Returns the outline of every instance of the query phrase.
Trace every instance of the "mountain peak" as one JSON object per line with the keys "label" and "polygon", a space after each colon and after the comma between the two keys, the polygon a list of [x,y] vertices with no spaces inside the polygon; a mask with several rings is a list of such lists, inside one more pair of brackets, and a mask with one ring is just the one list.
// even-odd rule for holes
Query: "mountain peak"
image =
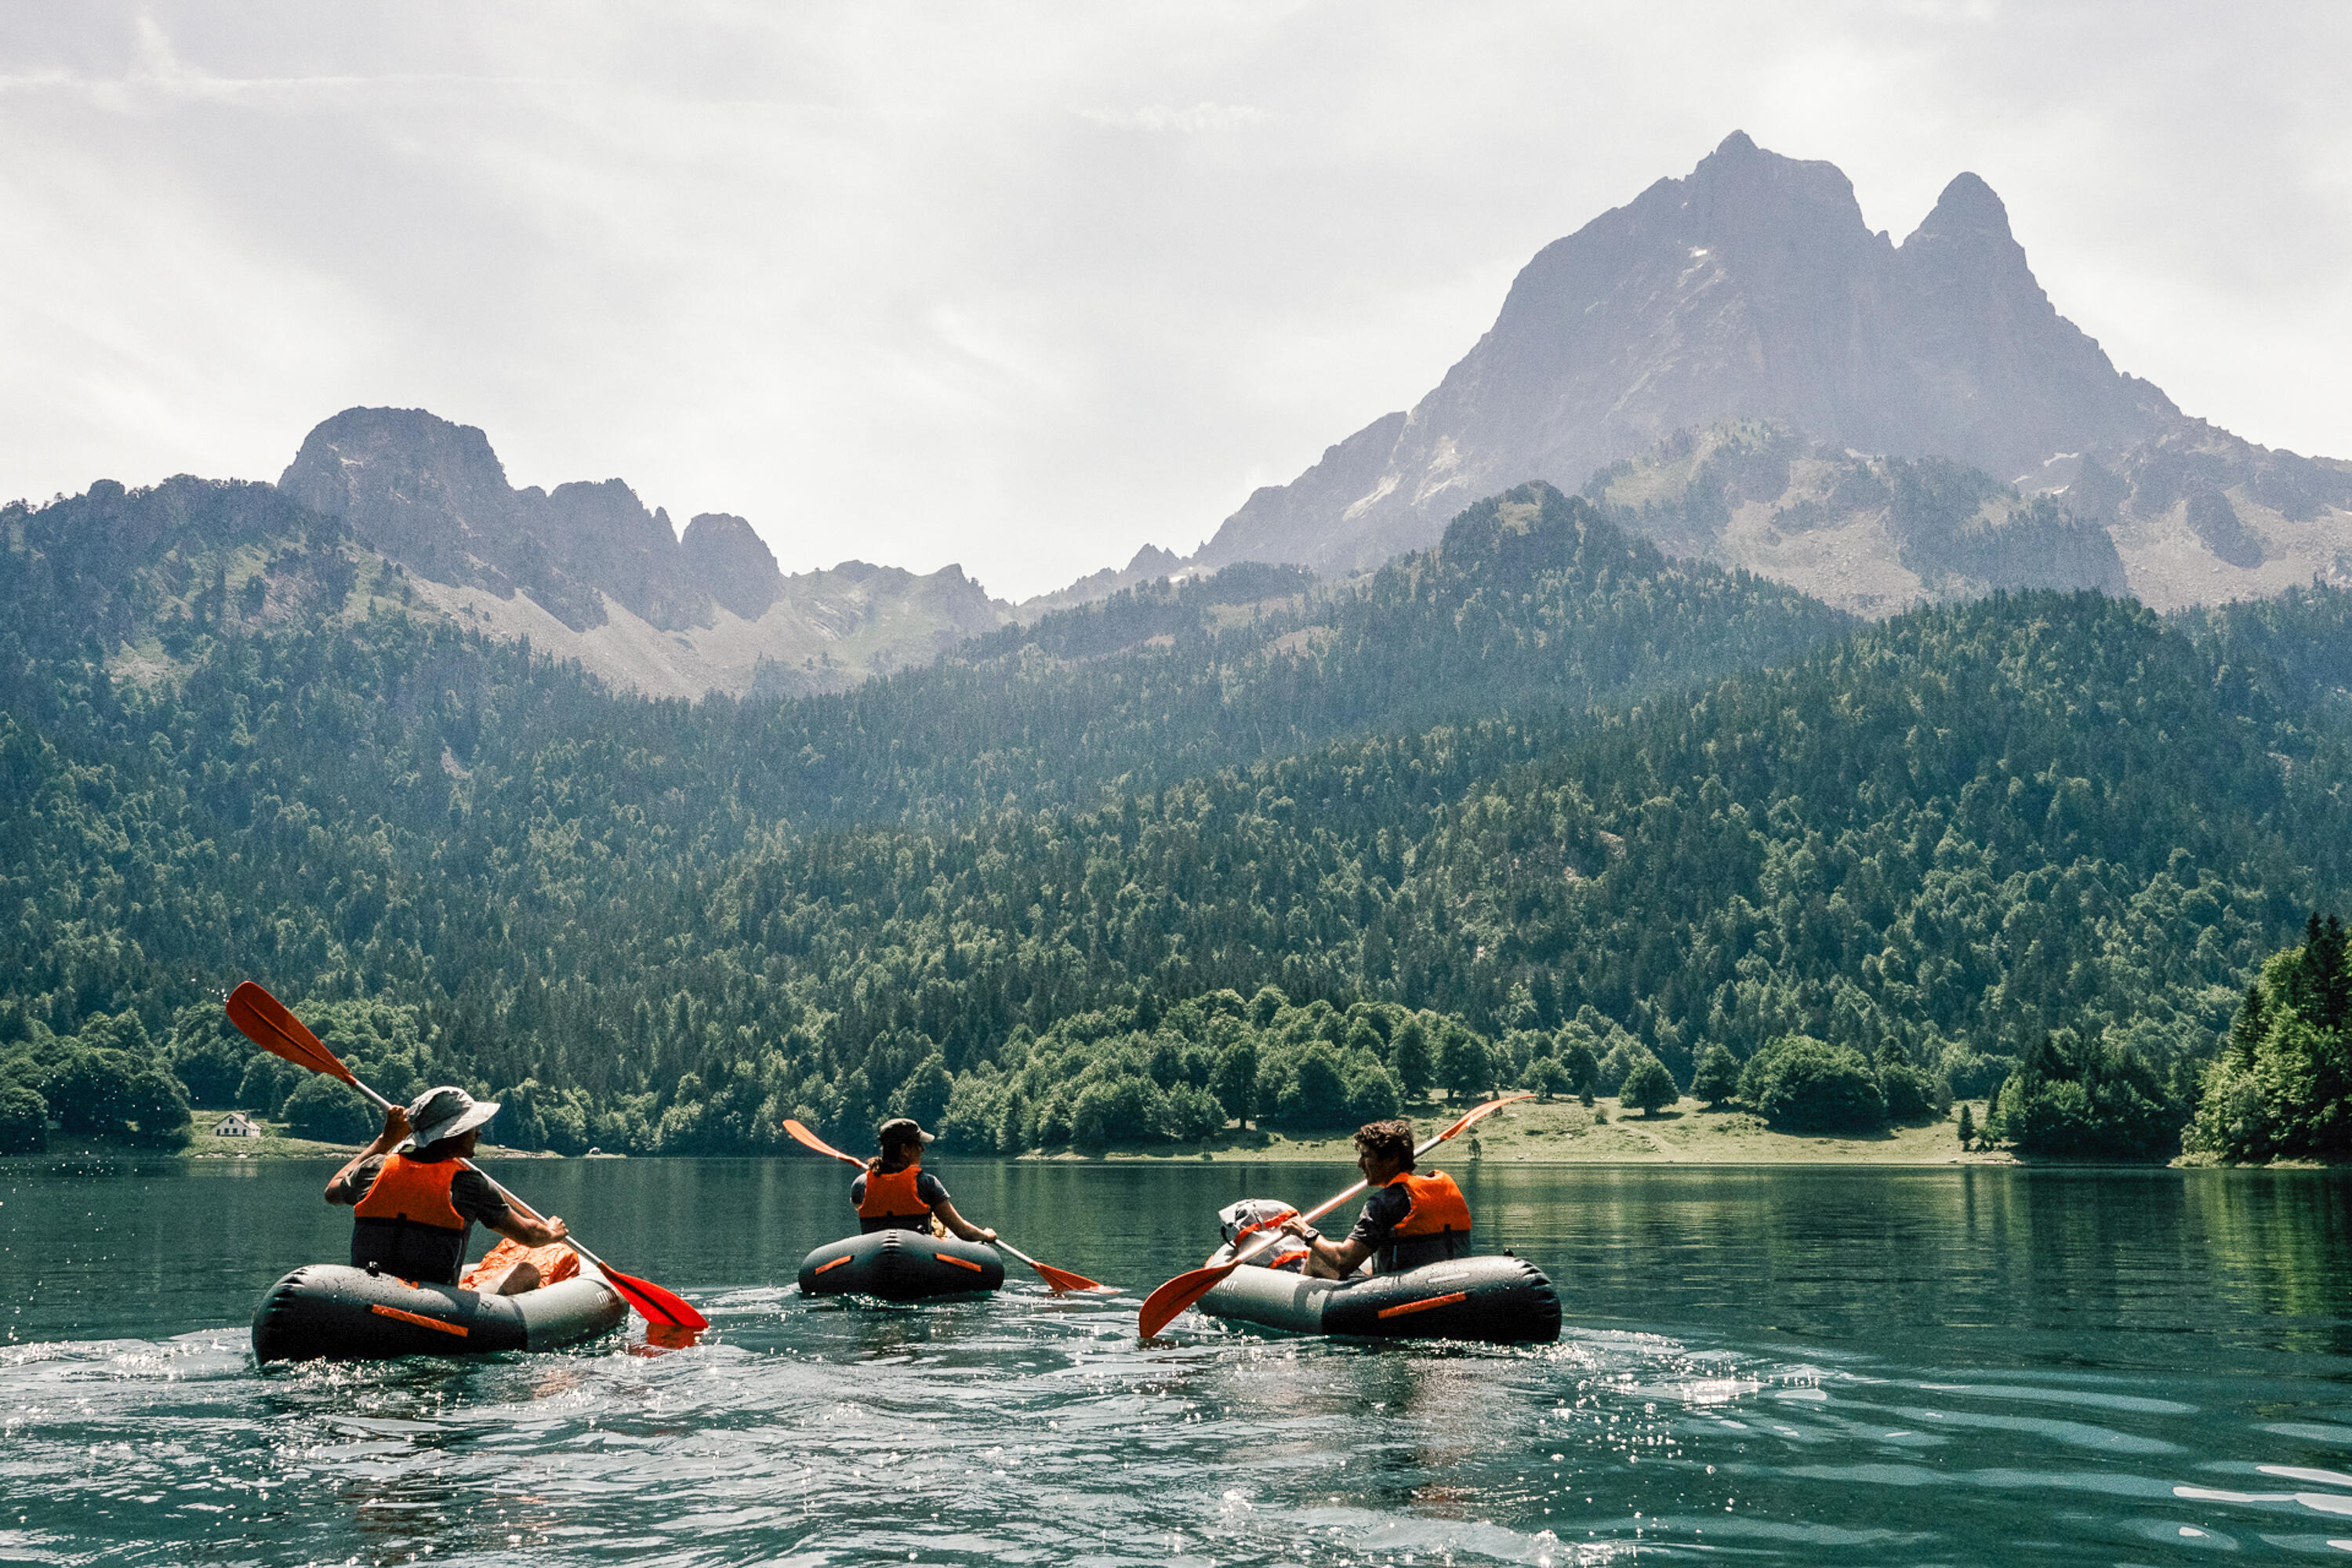
{"label": "mountain peak", "polygon": [[2005,205],[1990,185],[1974,173],[1961,172],[1947,184],[1935,205],[1914,234],[1955,236],[1969,233],[2006,241],[2012,238]]}
{"label": "mountain peak", "polygon": [[1900,247],[1869,229],[1848,177],[1832,163],[1780,155],[1735,130],[1685,177],[1664,180],[1540,250],[1514,280],[1491,329],[1407,416],[1384,418],[1341,443],[1289,486],[1263,489],[1233,515],[1195,561],[1209,569],[1248,559],[1307,563],[1322,572],[1357,570],[1433,542],[1452,515],[1478,498],[1536,478],[1574,490],[1598,469],[1647,450],[1676,433],[1747,421],[1772,421],[1834,450],[1951,458],[2000,475],[2029,471],[2054,452],[2117,452],[2153,435],[2172,415],[2160,393],[2120,375],[2094,342],[2058,314],[2032,276],[1998,195],[1974,173],[1952,178],[1934,209]]}
{"label": "mountain peak", "polygon": [[1850,181],[1832,163],[1794,158],[1759,147],[1745,132],[1735,131],[1681,181],[1662,182],[1658,188],[1674,193],[1683,209],[1697,218],[1701,226],[1695,238],[1763,237],[1778,242],[1804,228],[1819,228],[1821,237],[1838,242],[1865,242],[1869,234]]}

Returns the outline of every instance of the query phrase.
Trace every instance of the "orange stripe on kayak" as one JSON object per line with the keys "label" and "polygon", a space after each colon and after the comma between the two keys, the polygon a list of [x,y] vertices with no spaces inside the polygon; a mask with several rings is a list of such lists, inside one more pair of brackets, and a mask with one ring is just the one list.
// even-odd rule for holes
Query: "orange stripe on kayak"
{"label": "orange stripe on kayak", "polygon": [[977,1272],[984,1271],[983,1265],[950,1255],[936,1253],[932,1254],[936,1259]]}
{"label": "orange stripe on kayak", "polygon": [[467,1337],[470,1331],[467,1327],[441,1321],[425,1315],[382,1304],[373,1304],[370,1309],[372,1312],[462,1337]]}
{"label": "orange stripe on kayak", "polygon": [[1377,1316],[1382,1319],[1425,1310],[1462,1301],[1466,1299],[1466,1292],[1458,1291],[1451,1293],[1405,1303],[1380,1310]]}
{"label": "orange stripe on kayak", "polygon": [[832,1268],[845,1265],[852,1261],[854,1255],[845,1255],[817,1267],[813,1272],[813,1276],[821,1274]]}

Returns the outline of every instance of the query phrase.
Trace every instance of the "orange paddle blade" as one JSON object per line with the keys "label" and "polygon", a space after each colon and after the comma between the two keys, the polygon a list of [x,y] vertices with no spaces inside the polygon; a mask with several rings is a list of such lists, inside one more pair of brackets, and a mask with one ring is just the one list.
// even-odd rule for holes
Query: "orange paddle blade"
{"label": "orange paddle blade", "polygon": [[657,1358],[676,1351],[692,1348],[698,1341],[699,1331],[648,1320],[646,1337],[642,1342],[624,1345],[625,1353],[647,1358]]}
{"label": "orange paddle blade", "polygon": [[265,1050],[302,1067],[355,1084],[353,1074],[285,1005],[259,984],[247,980],[236,986],[226,1000],[226,1013],[232,1024]]}
{"label": "orange paddle blade", "polygon": [[1141,1338],[1152,1339],[1170,1322],[1241,1266],[1240,1258],[1225,1264],[1196,1269],[1171,1279],[1151,1292],[1142,1306],[1138,1321]]}
{"label": "orange paddle blade", "polygon": [[1102,1285],[1081,1275],[1032,1259],[1024,1259],[1055,1291],[1088,1291],[1105,1289]]}
{"label": "orange paddle blade", "polygon": [[[1139,1316],[1140,1337],[1150,1339],[1244,1262],[1266,1250],[1276,1240],[1275,1229],[1296,1215],[1295,1209],[1286,1211],[1244,1229],[1235,1237],[1236,1256],[1227,1263],[1210,1266],[1186,1273],[1162,1284],[1148,1297]],[[1318,1217],[1363,1188],[1361,1182],[1325,1204],[1307,1218]],[[1255,1233],[1259,1238],[1244,1248],[1240,1244]]]}
{"label": "orange paddle blade", "polygon": [[681,1298],[657,1284],[620,1272],[599,1261],[599,1267],[614,1287],[647,1321],[650,1328],[665,1325],[674,1329],[699,1331],[709,1327],[708,1319]]}
{"label": "orange paddle blade", "polygon": [[803,1123],[794,1119],[787,1118],[782,1124],[784,1131],[796,1141],[815,1152],[838,1161],[865,1169],[866,1162],[827,1144]]}
{"label": "orange paddle blade", "polygon": [[1102,1285],[1083,1276],[1043,1263],[1000,1238],[994,1245],[1033,1268],[1057,1292],[1073,1291],[1087,1291],[1106,1289]]}

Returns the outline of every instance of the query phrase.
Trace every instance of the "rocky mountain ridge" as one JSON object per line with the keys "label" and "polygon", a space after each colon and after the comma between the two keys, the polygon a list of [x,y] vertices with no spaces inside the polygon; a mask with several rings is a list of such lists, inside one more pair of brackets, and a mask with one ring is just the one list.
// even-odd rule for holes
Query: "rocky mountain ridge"
{"label": "rocky mountain ridge", "polygon": [[353,617],[386,610],[428,615],[572,660],[612,684],[654,696],[793,695],[845,689],[872,676],[920,663],[1014,616],[954,564],[925,575],[851,560],[827,570],[787,575],[745,519],[718,512],[695,516],[682,534],[620,479],[514,489],[483,432],[419,410],[349,409],[315,427],[276,486],[180,477],[134,490],[109,479],[38,510],[18,502],[0,510],[0,536],[36,579],[52,584],[51,605],[112,646],[112,667],[134,678],[166,672],[199,636],[220,630],[259,630],[315,616]]}
{"label": "rocky mountain ridge", "polygon": [[417,409],[352,408],[314,427],[278,481],[278,491],[312,510],[345,521],[359,541],[406,570],[425,605],[494,635],[528,637],[616,683],[656,695],[698,696],[709,691],[781,695],[840,689],[873,674],[926,660],[965,638],[1002,624],[1012,613],[952,565],[926,576],[852,561],[829,570],[787,576],[748,521],[728,513],[698,514],[679,536],[665,510],[649,510],[623,479],[515,489],[483,432]]}
{"label": "rocky mountain ridge", "polygon": [[[1719,451],[1740,427],[1764,425],[1835,464],[1936,458],[1978,470],[1976,484],[2037,498],[2107,532],[2121,572],[2067,547],[2050,558],[2056,574],[2013,585],[2116,584],[2162,607],[2265,593],[2337,570],[2336,548],[2352,542],[2352,465],[2265,449],[2183,414],[2157,386],[2116,369],[2096,342],[2059,314],[2033,276],[1997,195],[1972,173],[1953,178],[1924,221],[1901,243],[1867,228],[1847,178],[1830,163],[1780,157],[1736,132],[1684,179],[1666,179],[1539,252],[1515,279],[1493,327],[1413,409],[1386,415],[1333,447],[1289,485],[1261,488],[1185,564],[1204,571],[1243,559],[1301,563],[1326,575],[1358,571],[1432,542],[1465,503],[1534,478],[1576,491],[1613,464],[1671,468],[1683,458],[1656,456],[1675,441]],[[1707,528],[1706,539],[1656,536],[1872,614],[1971,591],[1979,577],[1907,568],[1883,517],[1864,527],[1864,508],[1840,513],[1853,528],[1812,528],[1804,549],[1784,550],[1759,527]],[[1832,495],[1786,488],[1744,503],[1821,516]]]}

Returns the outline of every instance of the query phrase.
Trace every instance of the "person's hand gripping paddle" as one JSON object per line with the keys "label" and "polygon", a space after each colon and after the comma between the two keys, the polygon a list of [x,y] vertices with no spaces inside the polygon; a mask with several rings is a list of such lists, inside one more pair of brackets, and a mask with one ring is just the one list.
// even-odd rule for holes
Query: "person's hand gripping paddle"
{"label": "person's hand gripping paddle", "polygon": [[[239,984],[226,999],[229,1020],[260,1047],[299,1067],[341,1079],[384,1110],[392,1109],[392,1102],[356,1078],[306,1026],[264,988],[249,980]],[[654,1328],[667,1327],[698,1331],[709,1326],[707,1318],[684,1300],[657,1284],[620,1272],[571,1237],[562,1243],[598,1268],[615,1289]],[[530,1219],[541,1217],[484,1173],[484,1177],[503,1200]],[[479,1170],[469,1162],[463,1162],[468,1169]]]}
{"label": "person's hand gripping paddle", "polygon": [[[1252,1228],[1265,1233],[1226,1262],[1189,1271],[1160,1285],[1145,1300],[1139,1317],[1139,1336],[1148,1341],[1243,1264],[1272,1247],[1278,1238],[1277,1227],[1293,1215],[1287,1213]],[[1532,1093],[1522,1092],[1501,1097],[1473,1108],[1444,1130],[1417,1146],[1413,1152],[1416,1160],[1441,1143],[1463,1132],[1491,1113],[1510,1103],[1532,1098]],[[1364,1192],[1369,1184],[1361,1180],[1299,1217],[1311,1222]]]}
{"label": "person's hand gripping paddle", "polygon": [[[1032,1268],[1056,1292],[1097,1290],[1106,1288],[1078,1274],[1042,1263],[999,1237],[993,1245]],[[827,1144],[798,1120],[787,1118],[782,1123],[783,1129],[793,1139],[816,1152],[864,1170],[866,1162]]]}

